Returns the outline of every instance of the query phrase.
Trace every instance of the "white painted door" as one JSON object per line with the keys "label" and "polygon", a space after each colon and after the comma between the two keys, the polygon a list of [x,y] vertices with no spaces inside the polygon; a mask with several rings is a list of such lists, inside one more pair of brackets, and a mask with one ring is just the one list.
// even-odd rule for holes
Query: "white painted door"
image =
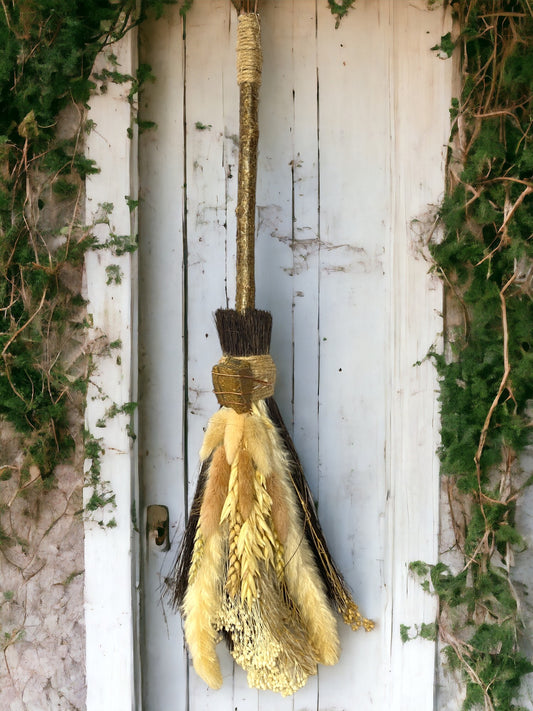
{"label": "white painted door", "polygon": [[257,306],[273,313],[272,354],[279,370],[276,397],[303,463],[329,545],[364,614],[376,620],[376,629],[368,634],[341,629],[343,651],[339,665],[321,670],[291,699],[247,688],[245,675],[220,646],[225,686],[219,691],[209,691],[187,662],[179,619],[161,599],[161,583],[175,556],[198,473],[197,456],[206,422],[218,406],[211,390],[211,368],[221,355],[212,316],[217,307],[233,307],[238,104],[234,64],[236,16],[230,0],[195,0],[184,27],[175,6],[168,8],[162,20],[146,23],[140,31],[140,61],[151,64],[157,80],[142,92],[141,117],[158,123],[140,138],[140,342],[141,464],[143,505],[165,504],[170,510],[172,548],[167,554],[146,545],[143,570],[142,670],[144,711],[197,711],[403,710],[433,708],[435,649],[429,641],[400,642],[400,625],[433,621],[434,602],[407,572],[410,560],[436,560],[438,527],[438,469],[435,453],[438,430],[434,370],[423,358],[440,331],[441,291],[424,261],[420,235],[411,221],[427,219],[428,206],[441,198],[452,67],[429,50],[450,27],[441,7],[429,11],[427,1],[359,0],[337,30],[324,0],[270,0],[261,3],[264,62],[260,117],[259,173],[257,195]]}

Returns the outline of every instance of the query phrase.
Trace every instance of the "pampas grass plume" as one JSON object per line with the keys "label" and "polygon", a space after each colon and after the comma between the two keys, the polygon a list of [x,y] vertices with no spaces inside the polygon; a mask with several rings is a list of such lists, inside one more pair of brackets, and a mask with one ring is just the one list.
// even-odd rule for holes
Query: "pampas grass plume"
{"label": "pampas grass plume", "polygon": [[227,462],[225,451],[223,447],[219,446],[214,452],[209,469],[208,478],[200,512],[199,523],[202,533],[205,539],[214,534],[219,525],[222,511],[227,494],[230,475],[230,468]]}
{"label": "pampas grass plume", "polygon": [[219,444],[223,441],[227,422],[228,421],[229,413],[234,411],[225,408],[221,408],[210,418],[199,455],[201,461],[205,461]]}
{"label": "pampas grass plume", "polygon": [[220,529],[206,541],[198,569],[193,581],[189,584],[183,603],[184,629],[185,635],[191,654],[196,672],[210,687],[216,689],[222,687],[222,676],[216,650],[218,638],[215,622],[221,606],[223,590],[222,583],[224,571],[224,545],[222,533]]}

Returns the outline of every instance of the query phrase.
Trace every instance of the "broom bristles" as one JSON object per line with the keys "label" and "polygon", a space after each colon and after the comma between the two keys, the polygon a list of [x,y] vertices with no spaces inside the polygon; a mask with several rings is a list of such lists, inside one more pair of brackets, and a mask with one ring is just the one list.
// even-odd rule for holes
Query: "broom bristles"
{"label": "broom bristles", "polygon": [[[339,610],[344,610],[347,598],[351,600],[351,593],[343,577],[337,567],[329,551],[318,517],[312,495],[306,480],[298,455],[274,397],[265,400],[269,416],[280,435],[289,460],[289,465],[295,490],[302,507],[304,530],[317,566],[326,587],[327,594]],[[272,315],[267,311],[252,309],[241,312],[229,309],[218,309],[215,315],[217,331],[224,355],[239,357],[268,354],[270,349],[270,344],[272,325]]]}
{"label": "broom bristles", "polygon": [[[249,672],[249,682],[255,686],[290,693],[303,684],[318,662],[332,664],[338,660],[339,643],[333,606],[353,628],[373,628],[373,623],[362,617],[344,580],[330,554],[318,518],[313,498],[293,443],[274,399],[270,397],[253,403],[249,412],[239,413],[225,405],[210,420],[201,450],[202,466],[188,522],[172,575],[166,582],[171,603],[184,614],[186,635],[193,657],[205,653],[205,668],[201,660],[197,669],[208,683],[220,683],[214,649],[217,631],[225,637],[235,659]],[[268,354],[272,321],[270,313],[251,309],[243,313],[221,309],[216,312],[216,325],[225,356],[242,357]],[[209,601],[202,601],[201,587],[211,580],[203,566],[212,538],[219,536],[224,526],[224,572],[217,567]],[[256,604],[270,584],[276,588],[276,605],[260,613]],[[259,638],[264,634],[265,649],[260,649],[250,636],[254,629]],[[223,585],[225,592],[217,603],[222,605],[220,613],[215,616],[214,603]],[[301,650],[300,634],[309,644],[308,653]],[[277,662],[272,669],[269,661],[275,658]],[[204,503],[208,495],[214,500]]]}
{"label": "broom bristles", "polygon": [[[328,595],[342,614],[351,596],[351,592],[330,554],[318,517],[312,495],[306,480],[298,455],[275,400],[272,396],[265,400],[268,413],[282,440],[289,462],[293,485],[302,509],[304,531]],[[273,316],[267,311],[251,309],[244,312],[228,309],[218,309],[215,314],[216,327],[224,355],[239,357],[269,354]],[[166,582],[172,604],[177,610],[181,607],[187,586],[188,574],[194,546],[194,541],[210,463],[210,457],[202,465],[194,498],[181,546],[178,553],[173,573]]]}
{"label": "broom bristles", "polygon": [[215,321],[220,342],[224,355],[230,355],[236,357],[245,357],[257,355],[265,355],[269,353],[272,327],[272,317],[269,312],[261,310],[251,309],[241,312],[230,309],[218,309],[215,314]]}
{"label": "broom bristles", "polygon": [[[349,589],[335,563],[329,551],[325,537],[321,527],[312,494],[305,478],[304,472],[290,435],[287,430],[276,402],[273,398],[268,398],[265,402],[269,416],[281,437],[289,459],[289,467],[291,472],[293,485],[299,499],[304,515],[303,525],[306,536],[313,552],[316,564],[320,571],[326,587],[328,597],[338,604],[338,584],[344,589],[345,594],[350,595]],[[335,579],[332,581],[332,572]]]}
{"label": "broom bristles", "polygon": [[202,463],[194,496],[184,533],[171,573],[165,580],[165,592],[173,608],[177,610],[181,609],[187,589],[189,573],[194,549],[196,533],[198,527],[201,509],[211,461],[211,456]]}

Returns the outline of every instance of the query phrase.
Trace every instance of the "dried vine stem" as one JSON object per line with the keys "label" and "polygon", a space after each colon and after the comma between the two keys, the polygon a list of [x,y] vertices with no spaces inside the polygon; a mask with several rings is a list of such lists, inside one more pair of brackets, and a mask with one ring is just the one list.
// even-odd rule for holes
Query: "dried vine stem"
{"label": "dried vine stem", "polygon": [[[507,309],[505,293],[516,277],[515,272],[500,291],[501,311],[501,315],[503,339],[503,353],[504,373],[496,394],[492,402],[484,422],[477,450],[474,459],[476,466],[480,491],[480,495],[482,494],[481,479],[482,475],[480,461],[486,441],[489,430],[490,423],[495,410],[505,389],[506,389],[511,369],[509,358],[509,335],[507,315]],[[509,395],[513,397],[510,388]]]}

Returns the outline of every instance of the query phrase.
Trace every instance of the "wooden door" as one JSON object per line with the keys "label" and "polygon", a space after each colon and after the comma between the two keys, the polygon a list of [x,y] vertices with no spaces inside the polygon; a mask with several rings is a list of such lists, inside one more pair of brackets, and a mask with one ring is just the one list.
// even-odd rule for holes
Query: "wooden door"
{"label": "wooden door", "polygon": [[166,504],[170,511],[172,548],[166,553],[145,545],[143,569],[143,709],[147,711],[216,709],[220,711],[433,709],[435,649],[429,641],[400,642],[400,626],[433,621],[436,603],[407,572],[411,560],[435,561],[438,547],[438,467],[435,455],[438,433],[435,372],[424,357],[441,330],[441,291],[424,258],[424,240],[431,226],[431,208],[442,196],[452,67],[429,50],[450,27],[442,7],[430,10],[426,1],[359,0],[337,29],[324,0],[270,0],[261,3],[264,64],[260,114],[259,173],[257,195],[257,306],[274,314],[272,352],[278,371],[276,397],[305,469],[331,549],[365,615],[376,620],[376,629],[368,634],[341,629],[342,657],[337,666],[325,668],[292,698],[249,689],[244,675],[220,644],[224,688],[213,692],[197,677],[184,652],[180,620],[161,599],[161,582],[174,558],[198,474],[197,456],[206,422],[217,407],[209,373],[221,354],[211,314],[219,307],[233,306],[235,278],[234,253],[238,139],[238,95],[234,65],[236,15],[230,0],[195,0],[184,27],[176,7],[169,6],[162,20],[145,23],[140,34],[140,61],[150,63],[157,78],[142,93],[141,118],[157,122],[157,128],[140,137],[140,340],[141,466],[143,505]]}

